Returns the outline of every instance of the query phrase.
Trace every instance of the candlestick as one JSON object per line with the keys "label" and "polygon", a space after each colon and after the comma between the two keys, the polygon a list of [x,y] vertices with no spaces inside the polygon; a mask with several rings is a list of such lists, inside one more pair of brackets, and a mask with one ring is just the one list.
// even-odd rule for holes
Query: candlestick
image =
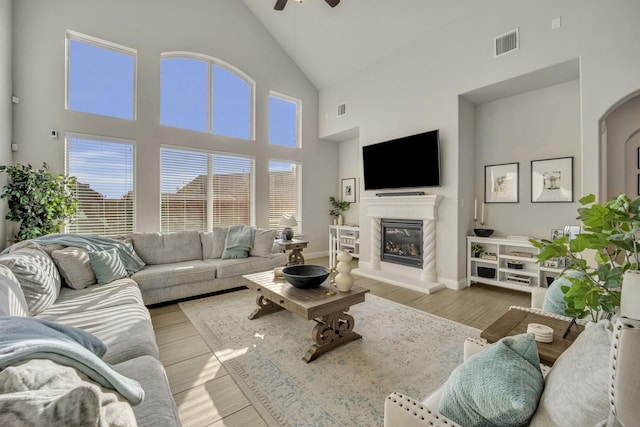
{"label": "candlestick", "polygon": [[484,225],[484,214],[485,204],[483,201],[482,205],[481,218],[481,224]]}
{"label": "candlestick", "polygon": [[476,221],[477,219],[477,199],[474,199],[474,213],[473,220]]}

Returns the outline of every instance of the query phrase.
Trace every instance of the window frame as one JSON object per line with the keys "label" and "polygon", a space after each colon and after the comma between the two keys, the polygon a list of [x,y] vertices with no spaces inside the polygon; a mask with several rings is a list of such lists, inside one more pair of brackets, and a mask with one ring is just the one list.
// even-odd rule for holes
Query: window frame
{"label": "window frame", "polygon": [[[84,34],[71,30],[66,30],[65,35],[65,110],[70,111],[87,114],[91,114],[103,117],[108,117],[113,119],[117,119],[133,121],[137,121],[137,102],[138,60],[137,49],[132,48],[92,36]],[[113,51],[119,53],[132,56],[134,61],[133,89],[133,116],[131,119],[118,117],[107,116],[99,114],[74,110],[69,109],[70,95],[69,97],[70,83],[70,41],[73,40]]]}
{"label": "window frame", "polygon": [[300,99],[287,95],[281,93],[276,91],[270,90],[269,93],[269,100],[273,97],[281,100],[294,103],[296,107],[296,147],[289,147],[278,144],[272,143],[270,140],[271,114],[271,110],[269,108],[269,116],[268,123],[269,129],[268,131],[269,145],[278,146],[288,148],[294,148],[298,149],[302,148],[302,102]]}
{"label": "window frame", "polygon": [[[182,58],[206,61],[208,69],[207,90],[207,134],[209,134],[251,142],[255,141],[256,103],[256,83],[249,75],[235,66],[221,59],[208,55],[194,52],[184,51],[169,51],[160,53],[160,72],[162,65],[162,59]],[[232,73],[247,83],[250,88],[250,126],[249,139],[234,137],[213,133],[212,103],[213,99],[212,82],[214,65],[221,67]],[[177,129],[191,130],[192,129],[179,128]],[[167,125],[159,124],[162,126],[173,127]],[[158,94],[161,95],[161,86]]]}

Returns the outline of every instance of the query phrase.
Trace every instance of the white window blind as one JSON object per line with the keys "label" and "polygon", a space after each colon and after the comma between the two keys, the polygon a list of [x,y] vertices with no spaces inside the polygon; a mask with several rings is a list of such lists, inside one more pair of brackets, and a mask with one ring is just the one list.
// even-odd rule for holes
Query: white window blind
{"label": "white window blind", "polygon": [[269,228],[274,229],[279,229],[278,223],[283,214],[294,215],[298,223],[298,227],[294,228],[294,232],[300,231],[301,225],[301,216],[299,212],[300,187],[299,183],[300,177],[300,165],[291,162],[275,161],[269,161]]}
{"label": "white window blind", "polygon": [[118,236],[134,231],[135,198],[134,191],[134,143],[130,141],[75,134],[66,134],[66,170],[68,174],[77,177],[75,192],[78,199],[78,211],[75,219],[67,227],[67,233],[96,234],[109,237]]}
{"label": "white window blind", "polygon": [[251,214],[253,210],[252,181],[254,162],[252,158],[162,147],[161,152],[161,223],[162,231],[202,230],[211,230],[213,226],[225,226],[252,223]]}

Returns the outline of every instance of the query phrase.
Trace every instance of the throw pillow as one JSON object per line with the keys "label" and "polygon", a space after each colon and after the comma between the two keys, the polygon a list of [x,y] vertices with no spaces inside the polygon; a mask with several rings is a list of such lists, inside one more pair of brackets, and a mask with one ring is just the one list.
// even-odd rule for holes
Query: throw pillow
{"label": "throw pillow", "polygon": [[534,334],[521,334],[504,338],[471,357],[453,371],[443,388],[441,400],[439,406],[439,412],[457,423],[466,427],[479,426],[525,426],[536,410],[544,385]]}
{"label": "throw pillow", "polygon": [[29,315],[28,306],[19,282],[9,268],[3,265],[0,265],[0,316],[16,316],[25,317]]}
{"label": "throw pillow", "polygon": [[611,323],[607,320],[603,320],[597,323],[588,323],[583,331],[574,342],[557,360],[545,379],[545,388],[540,400],[538,408],[531,422],[531,426],[535,427],[550,426],[594,426],[607,419],[609,412],[608,392],[611,375],[610,364],[610,357],[612,342]]}
{"label": "throw pillow", "polygon": [[213,227],[212,231],[208,232],[202,232],[200,233],[203,255],[203,259],[212,259],[221,258],[225,247],[225,241],[228,229],[225,227]]}
{"label": "throw pillow", "polygon": [[249,255],[249,251],[245,249],[239,248],[233,248],[231,249],[225,249],[223,253],[221,258],[224,259],[232,259],[247,258]]}
{"label": "throw pillow", "polygon": [[114,280],[120,279],[129,276],[120,258],[116,247],[108,250],[93,252],[88,252],[91,267],[95,275],[98,285],[109,283]]}
{"label": "throw pillow", "polygon": [[92,268],[87,250],[82,248],[70,247],[52,251],[51,255],[66,285],[73,289],[82,289],[96,284],[96,278]]}
{"label": "throw pillow", "polygon": [[36,244],[30,243],[8,253],[0,256],[0,263],[10,269],[20,284],[29,310],[29,315],[34,316],[45,310],[53,304],[59,295],[61,284],[61,279],[58,271],[54,263],[48,255]]}
{"label": "throw pillow", "polygon": [[562,290],[562,286],[572,286],[571,280],[566,277],[582,278],[583,274],[581,272],[573,270],[568,270],[561,276],[556,278],[548,288],[543,300],[542,311],[566,316],[566,302],[564,299],[564,294]]}
{"label": "throw pillow", "polygon": [[257,228],[254,234],[254,244],[249,253],[250,256],[255,256],[266,257],[271,255],[273,246],[277,231],[275,230],[269,230]]}

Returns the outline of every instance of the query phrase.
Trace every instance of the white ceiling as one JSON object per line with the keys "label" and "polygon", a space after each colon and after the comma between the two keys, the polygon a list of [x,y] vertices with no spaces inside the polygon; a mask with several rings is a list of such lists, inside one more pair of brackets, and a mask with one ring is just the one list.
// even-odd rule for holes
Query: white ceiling
{"label": "white ceiling", "polygon": [[483,2],[475,0],[343,0],[333,9],[322,0],[306,0],[302,3],[289,0],[283,12],[274,10],[275,0],[242,0],[246,5],[285,50],[318,89],[326,88],[334,83],[363,70],[402,47],[465,15],[472,14],[482,6]]}

